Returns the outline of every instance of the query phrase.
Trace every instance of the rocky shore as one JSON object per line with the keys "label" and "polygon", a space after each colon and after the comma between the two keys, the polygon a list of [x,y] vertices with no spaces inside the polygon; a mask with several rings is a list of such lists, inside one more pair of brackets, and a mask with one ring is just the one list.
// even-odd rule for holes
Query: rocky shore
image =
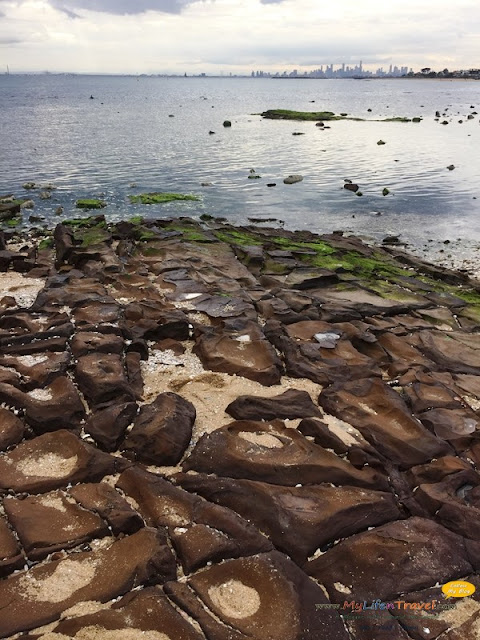
{"label": "rocky shore", "polygon": [[[52,234],[34,238],[0,233],[0,637],[34,640],[137,640],[477,640],[480,636],[480,590],[469,597],[446,600],[441,586],[461,578],[480,588],[480,440],[477,429],[480,404],[480,283],[465,275],[420,261],[395,246],[369,247],[354,237],[229,226],[214,219],[135,220],[111,224],[98,216],[61,223]],[[398,606],[355,611],[352,603],[399,602]]]}

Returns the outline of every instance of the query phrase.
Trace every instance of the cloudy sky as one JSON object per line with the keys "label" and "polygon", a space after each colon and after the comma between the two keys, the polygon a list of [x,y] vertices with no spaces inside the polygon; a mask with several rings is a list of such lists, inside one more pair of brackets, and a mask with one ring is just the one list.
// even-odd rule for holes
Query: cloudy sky
{"label": "cloudy sky", "polygon": [[327,63],[356,64],[361,58],[366,68],[388,67],[390,63],[419,69],[427,66],[438,70],[480,67],[480,13],[478,0],[338,0],[327,2],[323,0],[0,0],[0,74],[9,65],[11,71],[54,71],[136,73],[248,73],[254,69],[277,71],[298,68],[312,69]]}

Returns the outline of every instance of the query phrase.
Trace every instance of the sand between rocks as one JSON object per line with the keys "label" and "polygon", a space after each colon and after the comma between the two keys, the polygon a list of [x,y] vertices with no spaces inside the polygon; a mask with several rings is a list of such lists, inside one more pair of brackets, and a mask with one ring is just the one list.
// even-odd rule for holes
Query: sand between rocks
{"label": "sand between rocks", "polygon": [[22,274],[11,271],[0,274],[0,299],[6,296],[13,296],[20,307],[28,307],[32,305],[41,289],[43,289],[45,282],[43,279],[31,278],[26,277]]}

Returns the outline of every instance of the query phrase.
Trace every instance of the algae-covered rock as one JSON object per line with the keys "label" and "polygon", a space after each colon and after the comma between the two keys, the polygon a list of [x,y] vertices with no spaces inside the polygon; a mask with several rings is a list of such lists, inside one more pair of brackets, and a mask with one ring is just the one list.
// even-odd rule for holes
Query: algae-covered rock
{"label": "algae-covered rock", "polygon": [[173,201],[197,201],[200,199],[198,196],[187,194],[160,192],[153,192],[151,193],[147,193],[136,195],[130,195],[128,196],[131,203],[136,204],[156,204],[165,203]]}
{"label": "algae-covered rock", "polygon": [[232,126],[231,121],[227,120],[226,120],[223,122],[223,126],[227,128]]}
{"label": "algae-covered rock", "polygon": [[107,206],[106,202],[99,199],[78,199],[76,202],[76,207],[78,208],[90,210],[91,209],[99,209],[103,208]]}
{"label": "algae-covered rock", "polygon": [[381,146],[386,144],[383,140],[379,140],[378,142],[377,140],[377,145]]}
{"label": "algae-covered rock", "polygon": [[382,195],[385,196],[387,196],[390,192],[390,190],[389,189],[385,187],[382,191]]}

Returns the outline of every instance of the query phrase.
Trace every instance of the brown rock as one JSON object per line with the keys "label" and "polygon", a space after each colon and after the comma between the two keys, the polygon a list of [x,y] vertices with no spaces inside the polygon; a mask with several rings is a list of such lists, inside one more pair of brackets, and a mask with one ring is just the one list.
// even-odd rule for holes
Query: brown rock
{"label": "brown rock", "polygon": [[3,517],[0,517],[0,577],[3,577],[24,565],[25,559],[21,552],[18,543]]}
{"label": "brown rock", "polygon": [[25,421],[32,426],[37,434],[64,428],[71,429],[77,429],[85,412],[84,406],[74,384],[69,378],[61,376],[54,379],[52,383],[40,391],[25,393],[9,385],[0,384],[0,400],[14,406],[25,410]]}
{"label": "brown rock", "polygon": [[134,454],[136,459],[157,465],[176,465],[182,457],[191,439],[193,426],[196,416],[195,408],[191,403],[174,393],[167,392],[158,395],[156,399],[151,404],[143,406],[135,420],[133,429],[129,432],[125,441],[125,450]]}
{"label": "brown rock", "polygon": [[477,375],[480,367],[480,338],[477,334],[473,334],[470,344],[465,343],[459,339],[457,332],[448,332],[448,333],[433,331],[423,331],[418,333],[418,343],[421,350],[438,365],[440,369],[448,371],[454,374],[466,374]]}
{"label": "brown rock", "polygon": [[238,515],[229,509],[211,503],[174,486],[159,476],[141,470],[135,467],[124,472],[116,485],[129,496],[135,500],[138,505],[139,511],[149,526],[160,527],[167,527],[185,571],[189,573],[212,561],[216,562],[228,558],[233,558],[244,555],[251,555],[271,549],[271,545],[267,539]]}
{"label": "brown rock", "polygon": [[348,636],[338,612],[327,609],[317,610],[316,606],[328,603],[320,587],[311,580],[293,563],[277,551],[252,557],[231,560],[209,568],[191,577],[185,585],[167,583],[164,590],[193,617],[197,620],[208,638],[220,640],[318,640],[323,637],[338,640],[348,640]]}
{"label": "brown rock", "polygon": [[319,404],[328,412],[355,426],[377,451],[403,468],[429,461],[433,458],[449,453],[449,446],[434,436],[412,417],[400,395],[378,379],[347,382],[322,391],[319,398]]}
{"label": "brown rock", "polygon": [[290,389],[282,394],[267,398],[263,398],[256,396],[240,396],[234,401],[228,405],[225,411],[234,418],[238,420],[271,420],[276,418],[285,419],[305,418],[313,416],[320,416],[321,412],[314,404],[310,396],[307,392],[294,389]]}
{"label": "brown rock", "polygon": [[279,382],[281,375],[281,364],[274,349],[264,338],[258,326],[251,322],[245,329],[237,332],[231,331],[227,333],[219,330],[211,331],[202,335],[197,339],[194,349],[206,369],[237,375],[256,381],[266,386],[270,386]]}
{"label": "brown rock", "polygon": [[115,354],[89,354],[79,358],[75,371],[75,378],[80,389],[92,406],[96,406],[114,400],[119,403],[133,401],[135,400],[134,393],[126,378],[124,368],[120,356]]}
{"label": "brown rock", "polygon": [[109,548],[93,552],[79,553],[62,560],[48,563],[33,568],[27,573],[19,573],[7,581],[0,582],[0,607],[2,614],[0,621],[0,636],[4,637],[32,629],[57,620],[63,611],[80,602],[87,601],[107,602],[137,586],[158,583],[174,579],[176,575],[174,558],[166,543],[165,536],[159,530],[143,529],[137,533],[112,544]]}
{"label": "brown rock", "polygon": [[386,478],[368,468],[359,470],[332,453],[312,443],[294,429],[286,428],[280,420],[269,424],[250,421],[236,421],[201,437],[190,455],[183,464],[183,469],[206,473],[215,473],[220,476],[256,480],[289,486],[299,484],[318,484],[329,482],[338,485],[350,485],[378,489],[388,489]]}
{"label": "brown rock", "polygon": [[141,361],[142,357],[140,353],[136,351],[130,350],[125,357],[125,366],[127,378],[137,400],[141,400],[143,398],[144,388],[141,366]]}
{"label": "brown rock", "polygon": [[[107,633],[114,634],[117,630],[120,636],[128,630],[131,634],[148,637],[148,632],[154,632],[151,637],[166,638],[171,638],[175,640],[202,640],[200,635],[187,620],[182,617],[168,601],[163,591],[156,587],[149,587],[140,591],[131,592],[124,597],[110,609],[61,621],[52,629],[52,633],[74,638],[80,633],[88,630],[97,637],[101,637],[102,631],[107,630]],[[35,636],[40,640],[47,640],[50,634]]]}
{"label": "brown rock", "polygon": [[[68,352],[59,354],[47,352],[36,356],[19,356],[6,356],[0,357],[0,365],[7,367],[12,368],[22,376],[22,380],[21,389],[29,391],[50,384],[56,377],[65,375],[70,362],[70,357]],[[31,359],[32,364],[28,363]]]}
{"label": "brown rock", "polygon": [[105,334],[93,331],[79,331],[73,338],[71,342],[71,347],[73,355],[77,358],[87,354],[91,353],[122,354],[124,343],[120,336],[113,334]]}
{"label": "brown rock", "polygon": [[109,452],[117,450],[120,443],[123,439],[126,429],[133,421],[137,413],[138,408],[136,403],[130,402],[125,403],[114,404],[104,409],[98,410],[89,415],[85,424],[85,429],[94,439],[101,448]]}
{"label": "brown rock", "polygon": [[445,478],[450,475],[466,470],[471,470],[472,467],[465,461],[453,456],[446,456],[423,465],[421,465],[410,468],[406,474],[406,476],[412,488],[416,487],[420,484],[441,482]]}
{"label": "brown rock", "polygon": [[12,412],[0,407],[0,451],[4,451],[11,446],[19,443],[22,439],[24,434],[25,426],[21,420],[15,416]]}
{"label": "brown rock", "polygon": [[470,561],[462,538],[430,520],[414,517],[403,521],[386,524],[374,530],[363,533],[341,542],[320,557],[307,564],[306,571],[326,586],[331,602],[342,602],[347,598],[351,600],[387,600],[395,597],[402,593],[428,587],[464,576],[470,572]]}
{"label": "brown rock", "polygon": [[103,519],[107,521],[115,535],[122,533],[126,534],[130,534],[135,532],[143,526],[143,520],[139,515],[115,489],[105,482],[91,484],[79,484],[72,488],[69,493],[74,499],[86,509],[98,513]]}
{"label": "brown rock", "polygon": [[18,493],[42,493],[79,482],[98,481],[106,475],[110,475],[122,470],[129,465],[126,461],[101,452],[83,442],[73,434],[65,430],[61,430],[54,433],[47,433],[36,438],[21,443],[13,450],[0,458],[0,490],[12,490]]}
{"label": "brown rock", "polygon": [[371,526],[376,526],[401,517],[392,495],[353,487],[332,487],[327,485],[287,487],[259,482],[221,478],[200,474],[176,474],[174,478],[183,488],[201,495],[211,501],[234,510],[269,536],[276,548],[287,554],[297,563],[302,563],[319,548]]}
{"label": "brown rock", "polygon": [[63,493],[58,491],[37,496],[29,496],[24,499],[8,498],[2,502],[10,522],[14,527],[29,559],[34,560],[41,560],[54,551],[66,548],[70,548],[91,540],[108,534],[108,527],[98,516],[80,507]]}

